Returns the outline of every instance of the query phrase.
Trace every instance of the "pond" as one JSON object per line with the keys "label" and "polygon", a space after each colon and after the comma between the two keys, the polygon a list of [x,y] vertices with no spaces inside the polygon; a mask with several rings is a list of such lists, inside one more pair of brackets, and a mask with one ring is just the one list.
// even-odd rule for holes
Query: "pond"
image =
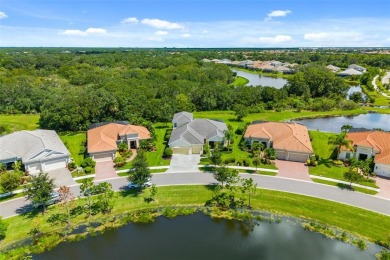
{"label": "pond", "polygon": [[262,76],[258,74],[254,74],[239,70],[235,69],[231,69],[232,71],[237,73],[237,75],[245,78],[249,80],[249,82],[245,85],[248,86],[270,86],[275,88],[280,89],[289,82],[285,79],[281,78],[275,78],[266,76]]}
{"label": "pond", "polygon": [[261,222],[255,226],[246,225],[242,222],[230,220],[214,220],[203,214],[197,213],[190,216],[181,216],[171,219],[160,217],[153,223],[145,224],[129,224],[119,229],[106,231],[104,234],[77,242],[61,244],[52,250],[41,255],[36,255],[33,259],[70,259],[74,260],[81,259],[85,260],[130,259],[247,259],[268,260],[275,259],[326,260],[375,259],[373,255],[381,249],[377,245],[370,245],[366,251],[361,251],[355,246],[338,241],[325,238],[320,234],[306,231],[298,224],[293,224],[284,218],[280,224]]}
{"label": "pond", "polygon": [[348,91],[347,94],[346,98],[349,100],[349,96],[354,93],[357,92],[362,93],[363,98],[366,99],[366,95],[362,92],[362,88],[359,86],[351,86]]}
{"label": "pond", "polygon": [[319,118],[296,120],[292,120],[291,122],[299,123],[308,127],[308,129],[314,130],[318,130],[326,132],[332,132],[337,133],[341,132],[341,127],[344,125],[350,125],[356,128],[364,128],[371,129],[378,128],[382,129],[386,131],[390,131],[390,115],[388,114],[369,113],[355,116],[347,116],[331,117]]}

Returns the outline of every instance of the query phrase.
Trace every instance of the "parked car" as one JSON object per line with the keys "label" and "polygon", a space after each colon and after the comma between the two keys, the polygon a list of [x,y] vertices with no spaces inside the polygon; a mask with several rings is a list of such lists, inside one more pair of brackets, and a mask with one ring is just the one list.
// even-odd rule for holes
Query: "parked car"
{"label": "parked car", "polygon": [[[127,186],[130,189],[135,189],[140,188],[140,185],[135,183],[129,182]],[[146,183],[145,181],[145,183],[141,186],[144,187],[150,187],[152,185],[151,178],[148,178]]]}
{"label": "parked car", "polygon": [[[50,198],[45,204],[46,206],[54,204],[60,201],[60,196],[58,192],[54,192],[50,194]],[[38,203],[33,203],[33,207],[36,208],[42,207],[43,205],[43,203],[37,202]]]}

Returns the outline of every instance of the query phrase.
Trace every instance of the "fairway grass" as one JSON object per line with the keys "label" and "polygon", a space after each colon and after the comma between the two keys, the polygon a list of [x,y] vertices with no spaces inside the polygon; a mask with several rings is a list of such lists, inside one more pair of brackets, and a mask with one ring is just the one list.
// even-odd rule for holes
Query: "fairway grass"
{"label": "fairway grass", "polygon": [[0,132],[0,134],[5,134],[23,130],[34,130],[38,128],[39,115],[38,115],[19,114],[21,115],[0,115],[0,127],[4,128],[5,132]]}
{"label": "fairway grass", "polygon": [[[264,211],[282,215],[291,216],[317,222],[349,232],[354,235],[368,240],[373,242],[378,241],[386,241],[389,234],[390,217],[370,211],[338,203],[316,198],[283,192],[268,190],[258,189],[256,193],[252,198],[252,206],[254,210]],[[142,194],[137,195],[131,192],[117,192],[112,213],[105,215],[98,214],[86,219],[86,214],[75,215],[71,220],[73,227],[82,224],[96,222],[104,222],[116,215],[120,215],[137,210],[143,209],[163,207],[182,206],[203,206],[206,201],[211,198],[212,192],[212,188],[205,186],[180,186],[158,187],[155,203],[145,203],[144,198],[149,195],[149,191],[145,190]],[[3,247],[26,238],[28,233],[32,227],[31,222],[35,225],[39,225],[42,232],[47,232],[64,227],[58,226],[54,227],[47,223],[47,219],[54,213],[57,213],[64,209],[57,206],[51,206],[45,215],[36,212],[5,219],[4,222],[9,225],[6,236],[1,245]],[[86,204],[84,199],[76,201],[75,206]]]}

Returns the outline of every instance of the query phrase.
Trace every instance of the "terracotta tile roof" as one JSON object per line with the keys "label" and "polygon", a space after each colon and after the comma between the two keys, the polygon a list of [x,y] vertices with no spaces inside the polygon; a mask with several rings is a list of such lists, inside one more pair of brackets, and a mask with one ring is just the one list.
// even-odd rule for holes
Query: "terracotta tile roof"
{"label": "terracotta tile roof", "polygon": [[356,145],[373,148],[379,154],[376,154],[374,159],[375,163],[390,164],[390,133],[377,131],[370,131],[366,132],[355,132],[346,134],[346,139],[353,141],[353,145]]}
{"label": "terracotta tile roof", "polygon": [[150,133],[144,126],[128,125],[114,123],[110,123],[105,125],[88,130],[87,134],[88,146],[88,153],[100,152],[107,151],[117,150],[117,145],[116,141],[117,141],[119,137],[128,134],[138,134],[138,140],[146,139],[150,139]]}
{"label": "terracotta tile roof", "polygon": [[273,149],[301,152],[308,153],[313,153],[313,149],[310,140],[308,132],[306,127],[302,125],[295,123],[271,122],[266,122],[262,123],[254,124],[249,125],[245,133],[244,138],[257,138],[270,139],[273,143]]}

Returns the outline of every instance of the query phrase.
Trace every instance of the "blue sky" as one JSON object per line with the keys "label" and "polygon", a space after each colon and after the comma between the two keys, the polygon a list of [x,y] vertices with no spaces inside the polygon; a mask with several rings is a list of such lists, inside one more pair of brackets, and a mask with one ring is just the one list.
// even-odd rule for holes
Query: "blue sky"
{"label": "blue sky", "polygon": [[173,1],[157,0],[110,0],[0,0],[0,46],[44,46],[69,47],[73,46],[90,47],[330,47],[357,46],[390,47],[390,0],[385,0],[261,0],[253,1],[223,0],[209,0],[197,1],[179,0]]}

